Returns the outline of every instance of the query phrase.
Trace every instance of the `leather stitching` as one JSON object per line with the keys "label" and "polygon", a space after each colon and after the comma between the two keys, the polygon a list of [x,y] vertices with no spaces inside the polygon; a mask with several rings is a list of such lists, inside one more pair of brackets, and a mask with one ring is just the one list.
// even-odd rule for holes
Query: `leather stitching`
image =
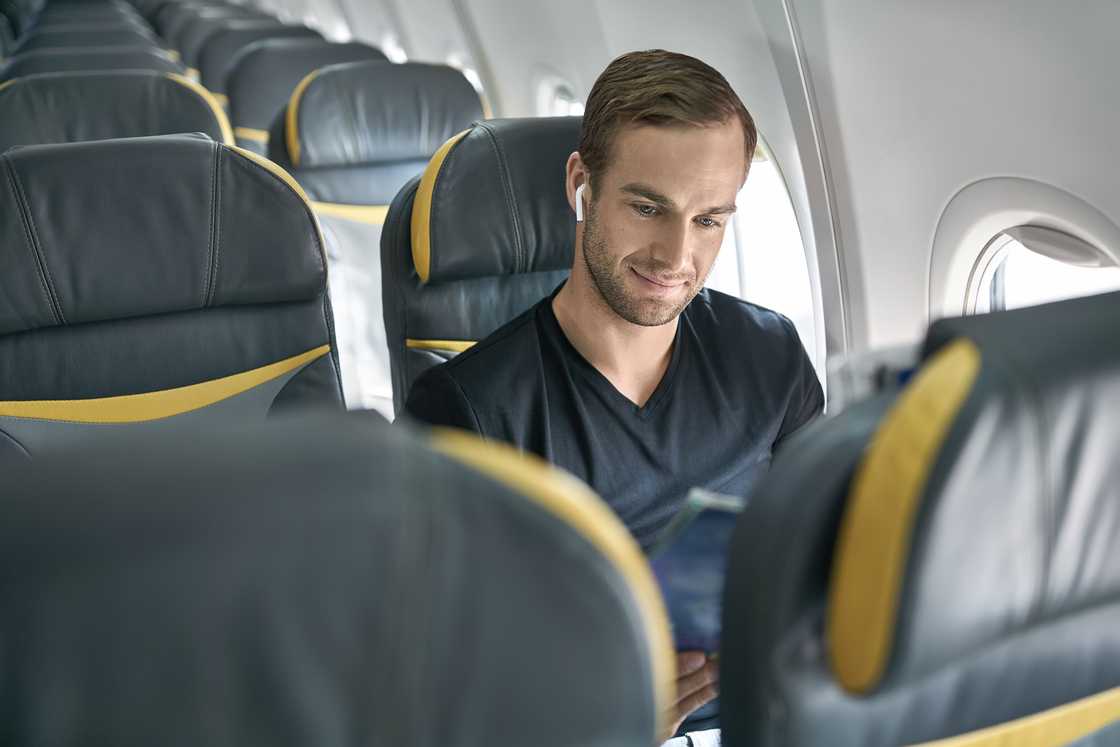
{"label": "leather stitching", "polygon": [[24,229],[25,238],[34,257],[39,276],[42,292],[56,324],[64,324],[65,322],[53,288],[43,255],[40,250],[32,221],[30,208],[25,199],[22,188],[10,159],[4,156],[5,165],[11,188],[16,199]]}
{"label": "leather stitching", "polygon": [[514,265],[513,270],[515,274],[527,271],[527,260],[517,202],[513,189],[507,161],[502,147],[492,129],[484,123],[480,123],[478,127],[488,134],[497,159],[499,176],[503,189],[503,195],[510,213],[514,231]]}
{"label": "leather stitching", "polygon": [[211,305],[214,293],[215,277],[215,255],[216,251],[215,242],[217,215],[217,200],[216,195],[219,176],[218,161],[218,147],[216,143],[212,150],[215,151],[211,166],[210,205],[206,276],[203,298],[203,308]]}
{"label": "leather stitching", "polygon": [[218,279],[220,275],[221,257],[221,206],[222,202],[221,185],[221,162],[225,149],[219,144],[215,143],[214,147],[216,154],[214,172],[213,197],[214,202],[212,209],[213,214],[212,259],[209,297],[209,301],[212,305],[215,296]]}

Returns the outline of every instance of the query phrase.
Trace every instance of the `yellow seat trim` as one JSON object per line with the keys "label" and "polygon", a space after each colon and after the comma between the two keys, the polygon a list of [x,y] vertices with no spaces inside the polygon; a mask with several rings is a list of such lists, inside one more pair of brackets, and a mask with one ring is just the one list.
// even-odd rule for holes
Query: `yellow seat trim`
{"label": "yellow seat trim", "polygon": [[[467,432],[437,427],[433,432],[433,445],[439,451],[507,485],[536,502],[539,506],[577,531],[616,567],[626,581],[637,605],[650,649],[656,712],[659,722],[675,702],[676,663],[670,629],[660,590],[649,565],[635,540],[608,506],[582,482],[533,455],[518,451],[508,445],[482,440]],[[661,733],[666,724],[658,723],[656,733]]]}
{"label": "yellow seat trim", "polygon": [[87,399],[69,400],[13,401],[0,402],[0,417],[4,417],[80,423],[113,424],[133,423],[162,419],[197,410],[245,392],[310,363],[328,353],[331,346],[324,345],[292,357],[248,371],[188,386],[139,394]]}
{"label": "yellow seat trim", "polygon": [[222,93],[212,92],[212,95],[217,102],[223,107],[228,108],[229,102],[228,96]]}
{"label": "yellow seat trim", "polygon": [[239,126],[234,128],[234,133],[237,138],[254,141],[263,144],[269,143],[269,132],[265,130]]}
{"label": "yellow seat trim", "polygon": [[430,223],[434,189],[440,170],[446,158],[455,145],[471,131],[468,129],[455,135],[444,143],[433,155],[422,176],[415,195],[411,218],[411,246],[414,265],[421,282],[426,283],[430,276],[431,241]]}
{"label": "yellow seat trim", "polygon": [[177,62],[181,61],[181,54],[178,50],[174,49],[164,49],[170,59]]}
{"label": "yellow seat trim", "polygon": [[312,206],[318,214],[341,218],[350,221],[374,225],[383,226],[390,206],[380,205],[356,205],[314,201]]}
{"label": "yellow seat trim", "polygon": [[1002,724],[961,735],[913,746],[918,747],[1063,747],[1093,734],[1110,725],[1120,721],[1120,688],[1115,688],[1068,704]]}
{"label": "yellow seat trim", "polygon": [[894,628],[914,524],[929,476],[951,429],[981,369],[981,353],[972,341],[960,339],[945,347],[926,364],[900,396],[878,428],[855,477],[838,536],[829,595],[827,634],[830,664],[841,685],[850,692],[865,693],[876,687],[887,667],[894,639]]}
{"label": "yellow seat trim", "polygon": [[298,113],[300,102],[307,88],[318,75],[319,71],[315,70],[303,78],[297,85],[291,94],[285,114],[285,134],[289,160],[293,166],[299,166],[301,156],[300,143],[298,133]]}
{"label": "yellow seat trim", "polygon": [[456,340],[440,340],[418,339],[406,338],[405,343],[406,348],[412,349],[429,350],[448,350],[460,353],[469,349],[476,344],[476,341]]}
{"label": "yellow seat trim", "polygon": [[166,77],[187,88],[201,98],[212,111],[217,121],[222,134],[223,142],[227,145],[234,145],[236,141],[227,115],[215,95],[196,81],[185,76],[174,73],[165,73]]}
{"label": "yellow seat trim", "polygon": [[200,73],[198,69],[192,67],[188,67],[185,75],[196,81],[200,80]]}

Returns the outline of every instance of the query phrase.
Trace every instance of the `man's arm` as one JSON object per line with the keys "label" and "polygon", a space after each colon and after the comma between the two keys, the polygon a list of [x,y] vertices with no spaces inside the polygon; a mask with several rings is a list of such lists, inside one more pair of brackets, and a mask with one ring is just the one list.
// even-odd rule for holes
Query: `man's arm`
{"label": "man's arm", "polygon": [[793,382],[791,394],[785,415],[775,443],[776,449],[784,439],[818,417],[822,413],[825,402],[822,388],[808,356],[793,325],[789,322],[789,328],[795,348],[794,353],[795,360]]}
{"label": "man's arm", "polygon": [[409,417],[431,425],[456,427],[484,436],[481,425],[468,398],[454,378],[445,369],[443,365],[429,369],[417,378],[410,390],[404,410]]}

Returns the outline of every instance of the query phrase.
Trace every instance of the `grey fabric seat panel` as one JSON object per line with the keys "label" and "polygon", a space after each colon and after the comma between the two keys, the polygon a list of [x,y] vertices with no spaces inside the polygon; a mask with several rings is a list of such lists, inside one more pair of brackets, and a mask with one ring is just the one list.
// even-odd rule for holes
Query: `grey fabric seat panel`
{"label": "grey fabric seat panel", "polygon": [[210,90],[216,93],[226,93],[226,78],[234,66],[237,56],[244,48],[257,41],[274,38],[321,38],[319,33],[307,27],[287,25],[271,21],[237,21],[229,24],[209,36],[199,50],[196,66],[200,74],[200,81]]}
{"label": "grey fabric seat panel", "polygon": [[162,73],[141,71],[46,73],[18,79],[0,92],[0,152],[17,145],[71,142],[112,138],[199,132],[221,143],[225,136],[216,112],[199,93]]}
{"label": "grey fabric seat panel", "polygon": [[267,131],[278,113],[285,107],[294,89],[302,79],[315,70],[330,65],[348,62],[386,60],[385,56],[376,48],[357,42],[335,44],[322,39],[271,39],[255,42],[242,51],[228,77],[226,86],[230,101],[230,117],[235,127],[245,127]]}
{"label": "grey fabric seat panel", "polygon": [[148,70],[180,74],[184,72],[183,66],[164,51],[153,47],[86,47],[61,50],[43,50],[16,55],[8,59],[0,70],[0,81],[10,80],[40,73],[97,70]]}
{"label": "grey fabric seat panel", "polygon": [[6,696],[4,734],[12,744],[213,745],[406,744],[418,747],[532,744],[538,747],[601,747],[655,743],[650,650],[627,579],[590,541],[540,504],[430,449],[414,435],[367,413],[333,419],[303,418],[255,429],[239,423],[147,438],[108,437],[6,472],[5,522],[0,522],[0,632],[6,654],[0,661]]}
{"label": "grey fabric seat panel", "polygon": [[7,176],[0,217],[0,348],[9,352],[0,365],[0,416],[40,417],[27,413],[28,401],[76,401],[160,392],[234,376],[306,355],[308,364],[259,412],[262,417],[283,398],[296,404],[338,407],[341,397],[321,238],[307,203],[283,175],[199,134],[22,147],[0,156]]}
{"label": "grey fabric seat panel", "polygon": [[401,190],[390,207],[382,237],[383,299],[390,354],[394,404],[399,412],[415,377],[453,353],[408,346],[408,340],[479,341],[551,293],[568,275],[574,238],[574,217],[566,201],[563,185],[564,162],[578,144],[580,118],[561,118],[490,120],[476,124],[449,152],[434,183],[429,230],[430,278],[424,283],[413,265],[412,212],[420,179],[412,181]]}

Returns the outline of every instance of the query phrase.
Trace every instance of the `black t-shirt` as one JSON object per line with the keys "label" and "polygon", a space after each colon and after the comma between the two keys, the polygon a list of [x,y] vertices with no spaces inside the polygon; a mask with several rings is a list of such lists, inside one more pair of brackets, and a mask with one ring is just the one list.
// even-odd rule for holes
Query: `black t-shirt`
{"label": "black t-shirt", "polygon": [[792,323],[782,315],[718,292],[704,289],[681,313],[670,362],[661,382],[643,407],[627,399],[571,345],[554,316],[551,296],[454,359],[423,373],[414,383],[404,408],[409,415],[432,424],[456,426],[534,453],[584,480],[611,506],[644,548],[648,548],[694,486],[745,496],[768,467],[774,447],[785,437],[818,415],[823,407],[822,389]]}

